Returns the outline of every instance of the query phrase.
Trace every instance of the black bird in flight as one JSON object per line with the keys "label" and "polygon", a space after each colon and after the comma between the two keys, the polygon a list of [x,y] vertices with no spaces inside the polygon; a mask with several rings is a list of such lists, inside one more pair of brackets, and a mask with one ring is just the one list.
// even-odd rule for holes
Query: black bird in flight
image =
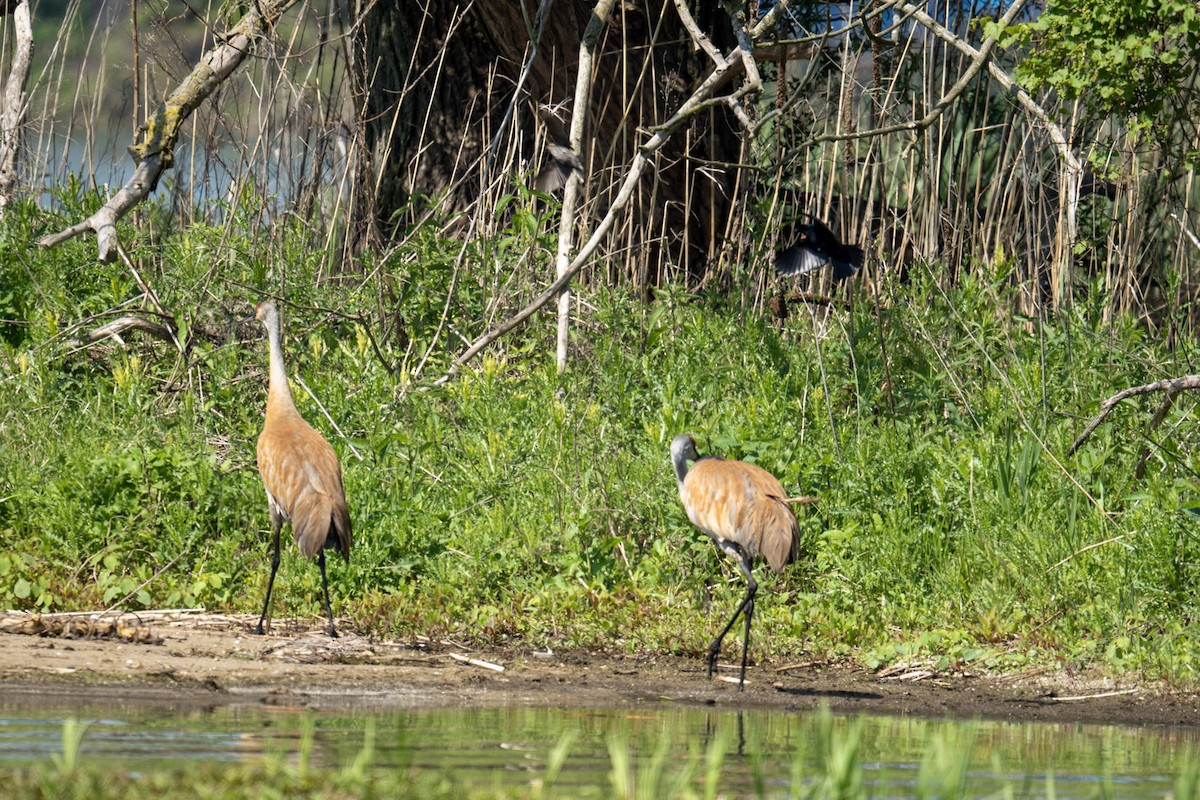
{"label": "black bird in flight", "polygon": [[811,222],[795,226],[796,242],[789,247],[776,253],[775,267],[778,274],[784,276],[803,275],[832,264],[834,281],[838,282],[854,276],[863,265],[864,255],[862,248],[856,245],[841,244],[830,229],[814,216],[809,215]]}

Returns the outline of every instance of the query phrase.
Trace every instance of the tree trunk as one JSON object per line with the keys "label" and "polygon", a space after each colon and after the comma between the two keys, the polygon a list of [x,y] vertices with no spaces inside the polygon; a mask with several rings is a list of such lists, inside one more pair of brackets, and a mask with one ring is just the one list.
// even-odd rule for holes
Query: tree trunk
{"label": "tree trunk", "polygon": [[9,0],[0,11],[4,15],[12,14],[13,45],[9,73],[4,84],[4,93],[0,110],[0,213],[13,200],[18,184],[19,156],[22,139],[21,132],[26,118],[27,106],[26,85],[30,71],[33,52],[32,32],[29,2],[14,3]]}

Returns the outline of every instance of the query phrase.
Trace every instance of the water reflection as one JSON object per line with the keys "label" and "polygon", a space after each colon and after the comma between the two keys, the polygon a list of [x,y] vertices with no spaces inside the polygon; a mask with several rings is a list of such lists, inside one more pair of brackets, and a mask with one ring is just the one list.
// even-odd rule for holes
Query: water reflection
{"label": "water reflection", "polygon": [[722,792],[783,797],[799,784],[809,788],[835,774],[852,777],[870,795],[907,796],[960,782],[973,795],[1013,792],[1013,796],[1083,796],[1160,797],[1169,792],[1178,773],[1197,758],[1200,731],[1191,727],[972,722],[903,717],[834,717],[826,714],[663,706],[614,709],[544,708],[520,707],[390,711],[273,709],[266,707],[173,708],[169,705],[15,705],[0,697],[0,764],[46,760],[62,750],[62,721],[71,716],[90,722],[81,747],[82,759],[100,759],[136,772],[150,764],[173,765],[196,761],[227,762],[274,758],[332,767],[348,765],[361,755],[369,738],[374,767],[436,772],[466,786],[537,786],[555,763],[552,753],[562,741],[570,744],[554,784],[564,797],[609,790],[614,782],[703,785],[715,763]]}

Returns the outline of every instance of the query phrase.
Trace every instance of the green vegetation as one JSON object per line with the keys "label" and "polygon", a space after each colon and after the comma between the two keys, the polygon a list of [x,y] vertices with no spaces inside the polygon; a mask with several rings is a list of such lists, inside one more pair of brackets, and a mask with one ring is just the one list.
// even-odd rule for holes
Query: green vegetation
{"label": "green vegetation", "polygon": [[[1017,305],[1004,275],[942,289],[937,266],[911,268],[907,282],[886,281],[875,297],[859,284],[853,309],[812,307],[824,337],[802,306],[782,325],[749,300],[669,286],[648,303],[615,289],[586,289],[567,373],[555,373],[550,314],[509,336],[441,388],[430,385],[461,344],[520,303],[521,288],[497,311],[489,266],[534,243],[530,225],[495,240],[452,279],[457,243],[415,236],[383,261],[361,263],[361,275],[330,278],[323,249],[309,246],[303,226],[281,222],[267,236],[237,217],[221,228],[193,225],[132,253],[166,309],[177,316],[184,349],[136,334],[87,347],[71,342],[102,321],[87,318],[138,298],[140,290],[126,267],[96,265],[87,241],[13,258],[3,268],[7,309],[0,376],[0,604],[32,610],[204,606],[214,610],[257,611],[267,579],[268,515],[253,457],[265,394],[265,346],[258,327],[237,322],[265,292],[281,296],[288,369],[310,388],[347,438],[339,436],[298,381],[294,390],[302,412],[340,451],[356,536],[351,566],[331,566],[336,611],[362,633],[443,635],[494,645],[699,654],[738,595],[741,580],[682,513],[667,462],[668,440],[682,430],[696,433],[702,450],[754,461],[778,475],[789,491],[821,499],[798,511],[807,558],[780,577],[764,576],[753,657],[825,656],[876,666],[921,660],[942,669],[1009,670],[1047,663],[1191,683],[1200,659],[1195,473],[1189,408],[1176,409],[1146,440],[1147,404],[1122,405],[1073,458],[1065,452],[1102,399],[1124,386],[1191,371],[1194,342],[1180,335],[1167,348],[1132,319],[1102,320],[1100,293],[1054,318],[1027,319],[1002,311]],[[318,573],[288,548],[276,587],[275,616],[320,614]],[[0,238],[26,242],[60,222],[20,205],[0,222]],[[1151,448],[1143,479],[1133,473],[1144,446]]]}
{"label": "green vegetation", "polygon": [[[1174,800],[1196,798],[1198,771],[1193,752],[1145,754],[1145,762],[1127,752],[1093,748],[1084,753],[1063,752],[1062,738],[1048,733],[1046,759],[1014,766],[996,752],[971,723],[939,726],[930,720],[897,720],[896,725],[923,728],[920,746],[902,756],[893,741],[882,762],[875,760],[879,743],[860,719],[840,719],[823,709],[800,721],[792,717],[784,751],[769,759],[753,731],[744,742],[734,735],[734,717],[701,740],[661,721],[635,735],[612,733],[607,737],[607,781],[604,762],[587,751],[572,763],[580,748],[572,734],[563,734],[552,748],[529,748],[527,770],[494,770],[490,787],[479,777],[488,773],[477,760],[459,773],[449,761],[439,770],[429,763],[416,764],[402,728],[390,762],[378,759],[379,734],[368,720],[359,747],[328,763],[316,763],[312,719],[297,735],[268,745],[265,755],[235,763],[140,767],[136,772],[114,771],[111,765],[78,757],[75,720],[64,726],[63,753],[53,761],[11,770],[5,779],[13,797],[62,799],[217,798],[393,798],[606,797],[628,799],[744,797],[863,798],[903,788],[903,795],[921,798],[1055,796],[1056,765],[1069,764],[1066,781],[1075,796],[1148,796],[1144,783],[1133,788],[1128,781],[1141,779],[1151,786],[1167,777]],[[1125,757],[1137,762],[1135,773],[1123,772],[1125,783],[1114,777],[1113,768],[1132,769]]]}
{"label": "green vegetation", "polygon": [[1161,0],[1155,3],[1135,4],[1111,0],[1058,0],[1047,5],[1034,21],[1013,28],[1014,39],[1029,48],[1019,66],[1018,75],[1032,91],[1048,84],[1058,90],[1066,100],[1083,102],[1090,113],[1100,122],[1112,115],[1128,122],[1132,131],[1148,131],[1160,144],[1176,135],[1197,112],[1195,62],[1200,50],[1200,12],[1194,3],[1183,0]]}

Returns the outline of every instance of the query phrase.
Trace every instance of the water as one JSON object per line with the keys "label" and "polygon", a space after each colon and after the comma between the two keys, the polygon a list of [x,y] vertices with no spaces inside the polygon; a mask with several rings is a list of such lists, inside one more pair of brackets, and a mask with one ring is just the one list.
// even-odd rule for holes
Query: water
{"label": "water", "polygon": [[567,736],[571,743],[554,791],[564,797],[610,788],[615,754],[630,753],[629,775],[641,781],[656,762],[669,780],[686,778],[691,786],[703,785],[706,755],[711,748],[723,754],[719,783],[723,793],[786,797],[796,779],[807,785],[820,780],[830,762],[856,757],[863,786],[871,796],[904,797],[916,794],[919,782],[964,768],[968,795],[1012,794],[1016,797],[1162,797],[1171,791],[1177,774],[1200,753],[1200,730],[1192,727],[976,722],[900,717],[835,717],[814,712],[715,709],[669,705],[618,709],[504,707],[372,711],[337,709],[311,711],[257,705],[176,708],[168,704],[69,703],[62,699],[0,697],[0,767],[48,760],[63,750],[63,721],[71,716],[89,722],[80,750],[83,761],[101,761],[136,774],[157,767],[177,768],[200,761],[231,763],[273,758],[296,761],[303,750],[312,766],[341,767],[352,763],[373,736],[372,767],[448,773],[465,786],[535,786],[546,776],[554,747]]}

